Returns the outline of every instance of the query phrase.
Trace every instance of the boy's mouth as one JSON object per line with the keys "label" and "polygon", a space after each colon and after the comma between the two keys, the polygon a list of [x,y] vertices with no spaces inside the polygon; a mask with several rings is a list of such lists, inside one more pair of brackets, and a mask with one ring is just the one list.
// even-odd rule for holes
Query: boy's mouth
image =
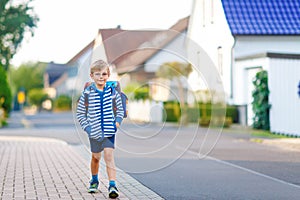
{"label": "boy's mouth", "polygon": [[104,83],[106,81],[104,80],[99,80],[96,82],[100,83]]}

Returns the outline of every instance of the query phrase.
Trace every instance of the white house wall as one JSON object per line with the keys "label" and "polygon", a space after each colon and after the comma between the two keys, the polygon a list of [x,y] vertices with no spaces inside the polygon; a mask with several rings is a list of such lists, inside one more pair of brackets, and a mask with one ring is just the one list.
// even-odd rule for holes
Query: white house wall
{"label": "white house wall", "polygon": [[270,60],[269,81],[269,87],[270,91],[269,100],[271,105],[270,116],[270,127],[272,132],[283,134],[295,135],[300,136],[300,98],[298,95],[298,86],[300,79],[300,59],[283,59],[273,58]]}
{"label": "white house wall", "polygon": [[[235,60],[237,60],[242,57],[248,57],[262,53],[270,52],[279,53],[285,53],[300,54],[300,37],[290,36],[235,36],[235,42],[233,56]],[[248,125],[252,125],[252,119],[250,119],[253,114],[251,114],[252,108],[250,102],[252,101],[252,97],[249,98],[249,87],[247,79],[247,71],[245,68],[260,66],[264,69],[269,71],[269,66],[271,66],[268,62],[269,58],[258,58],[254,59],[249,59],[246,61],[235,61],[233,65],[233,94],[233,98],[232,103],[238,105],[248,105],[247,114],[248,121]],[[268,76],[271,77],[271,75]]]}
{"label": "white house wall", "polygon": [[148,72],[156,72],[163,63],[170,62],[178,61],[179,62],[188,62],[187,57],[186,48],[186,32],[183,32],[176,38],[171,42],[159,51],[153,56],[149,59],[147,61],[144,66],[145,66],[145,71]]}
{"label": "white house wall", "polygon": [[[170,62],[176,62],[188,63],[189,61],[187,57],[186,46],[186,31],[177,36],[177,37],[160,50],[145,63],[145,72],[156,72],[163,63]],[[150,82],[155,88],[157,92],[152,93],[153,97],[157,100],[163,101],[170,100],[175,100],[179,101],[178,92],[178,84],[176,81],[158,82],[154,80]],[[184,88],[189,88],[188,84],[188,80],[183,77],[181,81]],[[159,95],[158,91],[164,91],[165,93],[163,96]]]}
{"label": "white house wall", "polygon": [[[101,33],[100,33],[96,36],[95,41],[94,47],[93,49],[92,58],[91,62],[93,63],[95,61],[101,59],[105,61],[107,61],[107,56],[106,54],[104,45]],[[114,39],[109,39],[104,43],[109,43]],[[105,44],[107,45],[109,44]]]}
{"label": "white house wall", "polygon": [[235,36],[234,57],[236,58],[244,56],[247,56],[260,53],[270,52],[281,53],[285,53],[300,54],[300,37],[298,36],[237,36],[236,38]]}
{"label": "white house wall", "polygon": [[[77,59],[76,64],[75,64],[78,69],[78,71],[77,76],[73,77],[69,77],[69,78],[67,81],[67,86],[73,88],[71,89],[75,88],[76,93],[79,94],[82,92],[85,82],[89,81],[90,79],[89,75],[90,73],[90,68],[92,52],[92,49],[89,49]],[[74,95],[76,95],[75,93]]]}
{"label": "white house wall", "polygon": [[264,57],[265,58],[260,58],[250,59],[238,61],[235,62],[234,71],[233,78],[234,76],[233,89],[233,93],[235,97],[233,104],[240,105],[244,105],[252,101],[252,99],[248,99],[247,87],[248,88],[249,87],[249,83],[244,80],[247,80],[247,70],[248,70],[256,68],[261,68],[267,70],[269,65],[268,58]]}
{"label": "white house wall", "polygon": [[[234,40],[226,20],[221,1],[219,0],[194,0],[194,4],[192,13],[190,19],[188,32],[188,36],[190,40],[189,51],[189,56],[190,60],[193,60],[197,63],[194,63],[198,68],[201,71],[203,67],[207,67],[207,66],[216,68],[222,80],[223,87],[225,91],[227,98],[230,98],[231,94],[231,62],[232,58],[231,53]],[[214,77],[206,76],[205,79],[214,79]],[[213,66],[209,66],[209,62],[213,62]],[[200,65],[199,62],[201,58],[203,62]],[[206,80],[207,82],[211,82],[213,80]],[[191,47],[195,45],[195,44],[199,47]]]}
{"label": "white house wall", "polygon": [[253,119],[254,115],[252,109],[252,100],[253,102],[252,91],[254,90],[254,86],[252,82],[254,80],[256,73],[262,70],[262,69],[267,70],[268,70],[269,66],[269,59],[265,57],[261,57],[263,58],[258,58],[242,60],[238,61],[235,62],[234,71],[233,69],[234,73],[233,78],[234,76],[233,89],[234,99],[233,104],[241,106],[244,106],[247,111],[246,120],[246,124],[248,125],[252,125],[253,123]]}

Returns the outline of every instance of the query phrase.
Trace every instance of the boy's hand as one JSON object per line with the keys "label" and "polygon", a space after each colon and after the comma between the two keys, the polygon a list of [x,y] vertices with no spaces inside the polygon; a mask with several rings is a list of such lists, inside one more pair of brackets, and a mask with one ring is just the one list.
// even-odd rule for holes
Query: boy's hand
{"label": "boy's hand", "polygon": [[116,127],[119,128],[120,125],[117,121],[116,123]]}

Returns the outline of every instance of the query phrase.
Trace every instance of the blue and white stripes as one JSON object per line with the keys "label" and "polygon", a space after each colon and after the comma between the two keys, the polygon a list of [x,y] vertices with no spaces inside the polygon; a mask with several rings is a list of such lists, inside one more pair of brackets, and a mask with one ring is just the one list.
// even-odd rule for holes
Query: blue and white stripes
{"label": "blue and white stripes", "polygon": [[[84,90],[80,98],[77,108],[77,118],[83,130],[85,130],[88,134],[89,138],[100,140],[105,137],[109,137],[115,134],[117,130],[115,123],[117,122],[121,123],[123,119],[123,109],[121,97],[117,90],[113,96],[112,93],[113,89],[109,86],[105,86],[103,92],[100,92],[96,87],[94,83],[88,87]],[[117,109],[116,116],[114,116],[112,99],[115,98]],[[88,104],[87,112],[86,114],[85,98],[87,98]]]}

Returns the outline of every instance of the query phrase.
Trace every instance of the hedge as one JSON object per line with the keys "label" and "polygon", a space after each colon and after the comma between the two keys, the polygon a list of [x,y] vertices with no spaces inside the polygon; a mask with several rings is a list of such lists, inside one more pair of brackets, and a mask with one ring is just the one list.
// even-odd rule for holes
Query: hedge
{"label": "hedge", "polygon": [[[213,105],[209,103],[205,104],[203,103],[199,103],[198,106],[194,107],[188,107],[188,121],[190,122],[197,123],[197,122],[210,125],[209,124],[211,121],[211,116],[212,110],[213,108],[216,115],[212,121],[212,123],[219,124],[225,121],[225,125],[225,126],[229,125],[233,122],[237,122],[238,120],[238,111],[236,106],[228,105],[226,106],[225,115],[225,120],[223,119],[219,119],[221,118],[217,116],[221,116],[224,111],[224,107],[222,107],[218,105]],[[168,122],[178,122],[180,118],[181,114],[180,104],[177,102],[171,101],[167,101],[169,102],[164,102],[165,115],[164,118]],[[217,115],[219,111],[220,115]]]}

